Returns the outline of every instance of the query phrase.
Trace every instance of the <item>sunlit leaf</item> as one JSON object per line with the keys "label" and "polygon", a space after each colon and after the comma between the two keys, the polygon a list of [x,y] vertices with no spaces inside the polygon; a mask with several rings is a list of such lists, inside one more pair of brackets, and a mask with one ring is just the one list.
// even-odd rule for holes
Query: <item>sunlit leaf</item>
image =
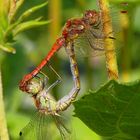
{"label": "sunlit leaf", "polygon": [[31,20],[33,21],[28,21],[20,24],[15,28],[13,32],[14,36],[21,32],[26,30],[32,28],[40,26],[45,25],[51,22],[49,21],[41,21]]}
{"label": "sunlit leaf", "polygon": [[8,44],[3,45],[5,46],[1,45],[0,44],[0,49],[6,52],[12,53],[15,54],[16,52],[16,50]]}
{"label": "sunlit leaf", "polygon": [[125,84],[121,84],[113,80],[111,80],[103,86],[98,90],[94,92],[93,91],[89,91],[89,93],[74,103],[75,109],[75,116],[79,118],[90,128],[98,134],[102,136],[110,138],[110,140],[139,140],[140,138],[140,108],[139,110],[140,103],[140,81],[132,82],[134,83]]}
{"label": "sunlit leaf", "polygon": [[[14,20],[15,16],[18,11],[19,7],[23,4],[24,0],[15,0],[17,1],[13,1],[10,3],[10,8],[11,6],[11,4],[15,6],[14,7],[11,11],[11,7],[10,9],[9,12],[9,21],[11,24]],[[14,6],[12,6],[12,7],[13,7]]]}
{"label": "sunlit leaf", "polygon": [[31,14],[40,9],[48,4],[48,2],[45,2],[45,3],[35,6],[29,9],[22,14],[19,18],[17,22],[21,22],[22,21],[26,18],[30,16]]}

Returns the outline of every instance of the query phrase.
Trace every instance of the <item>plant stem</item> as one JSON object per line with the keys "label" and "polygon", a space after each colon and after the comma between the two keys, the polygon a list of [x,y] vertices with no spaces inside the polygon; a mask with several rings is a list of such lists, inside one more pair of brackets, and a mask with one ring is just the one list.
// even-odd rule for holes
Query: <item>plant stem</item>
{"label": "plant stem", "polygon": [[108,5],[108,1],[106,0],[99,0],[99,6],[101,11],[101,15],[103,26],[103,30],[105,38],[106,36],[105,41],[105,49],[106,63],[108,74],[109,79],[113,79],[117,80],[118,78],[118,70],[116,56],[115,48],[113,39],[108,38],[108,35],[112,37],[113,38],[112,28],[112,24],[109,10]]}
{"label": "plant stem", "polygon": [[0,139],[3,140],[9,140],[8,132],[7,127],[5,113],[3,96],[2,82],[1,71],[1,66],[0,69]]}
{"label": "plant stem", "polygon": [[132,44],[134,39],[132,34],[134,29],[133,30],[134,25],[132,24],[134,24],[135,10],[136,8],[134,4],[130,11],[129,9],[129,14],[121,14],[120,17],[121,21],[120,19],[122,30],[122,34],[123,44],[124,44],[121,50],[121,57],[122,63],[121,61],[122,73],[122,78],[123,82],[129,82],[131,77],[131,66],[132,60],[131,51],[133,44]]}
{"label": "plant stem", "polygon": [[[121,50],[121,55],[122,61],[121,65],[122,69],[122,76],[123,82],[128,82],[130,79],[130,65],[131,67],[130,61],[131,63],[130,58],[131,58],[130,55],[130,48],[128,48],[132,46],[129,46],[128,41],[128,35],[130,27],[129,26],[129,20],[130,20],[127,14],[122,14],[124,15],[120,15],[121,22],[122,32],[123,41],[124,45]],[[131,42],[131,39],[130,40]]]}

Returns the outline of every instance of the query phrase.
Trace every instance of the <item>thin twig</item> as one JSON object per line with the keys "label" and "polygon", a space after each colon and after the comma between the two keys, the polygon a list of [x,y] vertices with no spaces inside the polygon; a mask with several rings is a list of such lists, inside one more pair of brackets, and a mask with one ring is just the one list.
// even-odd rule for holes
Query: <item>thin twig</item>
{"label": "thin twig", "polygon": [[108,1],[106,0],[99,0],[99,7],[101,12],[101,16],[103,25],[103,30],[105,37],[106,35],[105,42],[105,49],[106,63],[109,79],[113,79],[117,80],[118,78],[118,70],[116,56],[115,48],[113,39],[107,38],[110,36],[113,38],[113,32],[111,19],[109,10],[108,5]]}
{"label": "thin twig", "polygon": [[122,29],[122,36],[123,46],[121,50],[121,57],[122,63],[121,61],[122,73],[122,81],[124,82],[128,82],[130,81],[131,73],[131,68],[132,58],[130,50],[131,51],[133,36],[132,34],[133,30],[133,26],[134,28],[133,23],[134,19],[135,7],[134,7],[132,8],[131,9],[131,16],[128,14],[120,14],[120,22]]}
{"label": "thin twig", "polygon": [[4,108],[3,93],[2,85],[1,70],[1,66],[0,68],[0,139],[3,140],[9,140],[8,132],[7,127],[5,113]]}

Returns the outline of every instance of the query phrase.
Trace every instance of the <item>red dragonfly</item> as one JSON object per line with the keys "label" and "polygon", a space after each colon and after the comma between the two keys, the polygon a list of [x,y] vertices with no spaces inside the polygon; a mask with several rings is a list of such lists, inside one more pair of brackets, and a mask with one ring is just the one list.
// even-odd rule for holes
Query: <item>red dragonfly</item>
{"label": "red dragonfly", "polygon": [[[48,88],[47,85],[48,78],[45,74],[43,77],[43,78],[37,76],[31,79],[27,86],[28,90],[28,94],[32,95],[33,99],[34,99],[36,108],[37,108],[38,112],[36,116],[20,133],[20,137],[22,140],[26,139],[27,140],[34,136],[36,137],[34,139],[40,140],[51,139],[48,135],[50,131],[49,132],[49,127],[48,127],[50,118],[53,118],[58,129],[60,133],[61,137],[62,140],[69,140],[71,136],[71,132],[65,126],[61,120],[60,115],[60,113],[68,108],[76,98],[78,94],[80,88],[80,84],[79,75],[77,64],[75,57],[73,46],[72,44],[72,46],[68,46],[66,49],[69,56],[70,63],[74,84],[74,86],[69,93],[57,101],[56,101],[50,96],[49,92],[50,88],[54,87],[56,85],[57,81]],[[55,70],[49,64],[49,66],[55,74],[56,74]]]}
{"label": "red dragonfly", "polygon": [[[29,84],[31,79],[37,75],[45,65],[47,65],[50,60],[55,53],[61,48],[63,47],[68,48],[68,46],[72,44],[74,47],[75,49],[77,45],[77,48],[85,50],[89,48],[92,48],[92,50],[97,51],[103,51],[104,49],[104,39],[107,38],[112,39],[116,39],[113,37],[109,35],[111,34],[109,34],[105,36],[102,30],[103,26],[104,23],[102,21],[101,12],[97,12],[96,10],[86,10],[82,17],[80,18],[71,19],[67,21],[63,29],[62,34],[56,41],[53,45],[52,48],[47,55],[35,69],[30,73],[24,76],[23,78],[20,82],[19,87],[22,91],[24,91],[28,93],[28,89],[29,90],[27,85]],[[122,13],[126,13],[125,9],[120,12]],[[81,42],[85,41],[83,42],[85,43],[79,43],[80,41],[78,40],[82,40]],[[126,5],[126,3],[123,3],[123,5]]]}

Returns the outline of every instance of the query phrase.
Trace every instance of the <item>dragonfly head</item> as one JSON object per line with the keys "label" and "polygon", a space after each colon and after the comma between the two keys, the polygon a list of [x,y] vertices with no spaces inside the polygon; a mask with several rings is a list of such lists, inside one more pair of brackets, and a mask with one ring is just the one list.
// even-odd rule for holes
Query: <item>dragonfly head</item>
{"label": "dragonfly head", "polygon": [[32,79],[28,80],[30,81],[23,82],[23,80],[21,80],[19,86],[20,90],[21,90],[27,93],[34,95],[38,94],[39,92],[43,90],[44,86],[44,82],[41,80],[34,78]]}
{"label": "dragonfly head", "polygon": [[99,19],[99,13],[95,10],[86,10],[84,14],[83,20],[84,19],[87,23],[88,21],[89,25],[92,25],[97,23]]}

